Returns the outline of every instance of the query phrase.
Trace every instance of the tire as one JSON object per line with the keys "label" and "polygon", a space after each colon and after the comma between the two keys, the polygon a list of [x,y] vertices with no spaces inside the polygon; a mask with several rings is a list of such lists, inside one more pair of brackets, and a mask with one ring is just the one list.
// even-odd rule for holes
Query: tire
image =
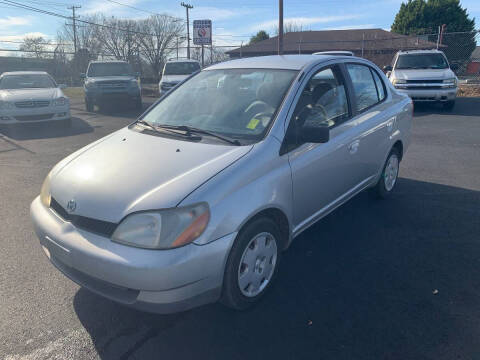
{"label": "tire", "polygon": [[455,100],[450,100],[452,101],[447,101],[447,102],[443,104],[443,109],[447,111],[452,111],[455,105]]}
{"label": "tire", "polygon": [[237,310],[245,310],[259,301],[271,286],[275,278],[277,273],[281,255],[281,233],[276,223],[268,218],[259,218],[248,224],[240,231],[230,252],[226,266],[222,292],[221,303],[230,308]]}
{"label": "tire", "polygon": [[140,99],[139,99],[135,101],[135,105],[134,105],[136,110],[141,110],[143,109],[143,105],[141,97]]}
{"label": "tire", "polygon": [[85,105],[86,111],[91,112],[95,111],[94,110],[94,106],[93,102],[89,101],[86,98],[85,100]]}
{"label": "tire", "polygon": [[371,189],[371,194],[376,198],[380,199],[384,199],[388,197],[393,191],[397,182],[399,169],[400,159],[400,154],[397,148],[393,148],[389,154],[383,168],[381,176],[376,185]]}

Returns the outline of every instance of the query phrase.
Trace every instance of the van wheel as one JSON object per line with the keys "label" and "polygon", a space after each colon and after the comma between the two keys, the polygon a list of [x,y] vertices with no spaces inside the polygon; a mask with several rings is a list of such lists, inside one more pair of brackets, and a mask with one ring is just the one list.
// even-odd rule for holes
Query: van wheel
{"label": "van wheel", "polygon": [[281,253],[280,248],[281,233],[276,223],[268,218],[260,218],[248,224],[240,231],[230,252],[227,263],[225,272],[221,302],[228,307],[238,310],[244,310],[259,301],[270,287],[276,276]]}
{"label": "van wheel", "polygon": [[380,178],[375,187],[371,189],[371,193],[374,197],[379,198],[385,198],[389,196],[393,191],[397,181],[398,176],[400,159],[400,155],[398,149],[393,148],[390,153],[383,168],[382,174]]}

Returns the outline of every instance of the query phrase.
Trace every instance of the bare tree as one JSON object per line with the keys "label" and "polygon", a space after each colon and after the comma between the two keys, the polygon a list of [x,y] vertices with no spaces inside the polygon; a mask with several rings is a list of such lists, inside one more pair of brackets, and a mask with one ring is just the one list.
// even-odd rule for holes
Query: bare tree
{"label": "bare tree", "polygon": [[[293,21],[289,21],[284,24],[284,33],[294,32],[298,32],[307,31],[303,24]],[[274,33],[276,37],[278,34],[278,27],[277,25],[274,29]]]}
{"label": "bare tree", "polygon": [[158,76],[162,66],[170,55],[175,51],[174,49],[176,45],[177,38],[182,36],[184,29],[183,23],[180,19],[172,18],[171,16],[163,15],[154,15],[144,20],[140,20],[138,24],[138,31],[149,35],[144,35],[142,34],[138,36],[139,49],[141,54],[149,64],[154,74]]}
{"label": "bare tree", "polygon": [[[95,15],[82,16],[82,20],[89,22],[87,23],[81,23],[77,25],[77,45],[78,49],[86,49],[91,54],[98,54],[103,50],[98,35],[99,26],[91,25],[99,22],[102,16],[97,14]],[[66,52],[73,52],[74,48],[74,41],[73,28],[71,24],[64,24],[58,32],[57,35],[57,42],[63,44],[60,45],[60,49]]]}
{"label": "bare tree", "polygon": [[138,54],[139,48],[139,21],[118,19],[114,17],[109,18],[103,18],[102,23],[104,26],[97,27],[97,35],[104,53],[106,53],[114,57],[118,60],[132,61],[134,55]]}
{"label": "bare tree", "polygon": [[49,50],[48,46],[49,42],[42,37],[36,37],[26,36],[23,41],[23,45],[20,45],[19,50],[24,51],[26,56],[29,57],[42,58],[46,58],[51,57],[51,54],[45,52]]}

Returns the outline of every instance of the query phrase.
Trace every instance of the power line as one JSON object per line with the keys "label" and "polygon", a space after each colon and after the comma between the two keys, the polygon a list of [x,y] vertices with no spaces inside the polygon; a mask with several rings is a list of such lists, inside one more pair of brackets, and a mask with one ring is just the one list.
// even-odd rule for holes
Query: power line
{"label": "power line", "polygon": [[156,15],[161,15],[158,13],[154,12],[136,7],[131,5],[126,4],[113,0],[105,0],[111,3],[113,3],[122,6],[132,9],[142,12],[151,14]]}

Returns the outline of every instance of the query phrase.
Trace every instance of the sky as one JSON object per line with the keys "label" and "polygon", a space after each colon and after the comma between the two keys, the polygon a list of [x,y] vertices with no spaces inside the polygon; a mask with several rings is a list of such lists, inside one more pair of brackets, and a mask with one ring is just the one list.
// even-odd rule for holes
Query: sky
{"label": "sky", "polygon": [[[309,30],[380,28],[389,30],[402,1],[401,0],[284,0],[284,16],[286,22],[292,21]],[[194,6],[190,13],[190,20],[211,19],[213,23],[213,34],[214,44],[238,46],[243,42],[248,42],[249,38],[260,29],[272,33],[278,20],[278,0],[189,0],[183,0]],[[64,15],[71,16],[71,10],[66,9],[71,5],[82,6],[77,11],[80,16],[99,12],[121,18],[140,18],[149,16],[150,12],[167,14],[185,18],[185,9],[179,5],[181,1],[161,0],[15,0],[16,2]],[[66,20],[47,15],[11,7],[0,1],[0,41],[21,41],[26,35],[35,36],[42,36],[47,39],[54,40],[58,29]],[[462,0],[462,6],[467,8],[469,15],[476,18],[477,28],[480,28],[480,0]],[[0,49],[11,49],[19,46],[15,43],[0,42]],[[145,11],[135,10],[114,2],[132,6]]]}

